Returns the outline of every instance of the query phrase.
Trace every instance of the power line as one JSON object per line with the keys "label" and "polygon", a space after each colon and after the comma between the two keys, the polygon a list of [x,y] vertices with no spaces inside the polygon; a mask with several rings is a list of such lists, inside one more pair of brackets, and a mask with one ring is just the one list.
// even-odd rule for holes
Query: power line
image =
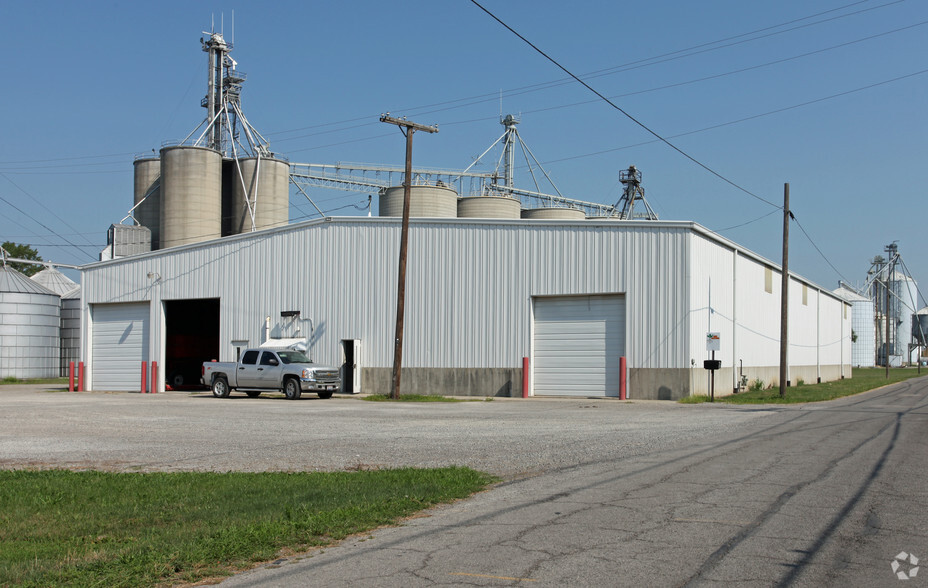
{"label": "power line", "polygon": [[796,217],[792,214],[792,219],[795,223],[797,225],[813,247],[838,276],[847,283],[851,282],[844,276],[841,273],[824,254],[820,248],[816,244],[808,233]]}
{"label": "power line", "polygon": [[720,229],[716,231],[720,233],[742,227],[747,225],[752,224],[779,212],[779,210],[773,210],[761,216],[749,221],[736,225]]}
{"label": "power line", "polygon": [[[46,230],[51,234],[57,236],[76,249],[81,250],[86,255],[88,254],[82,249],[86,249],[89,246],[78,245],[72,242],[68,239],[62,236],[40,221],[16,206],[4,197],[0,196],[0,200],[19,212]],[[11,181],[4,174],[0,173],[6,180]]]}
{"label": "power line", "polygon": [[[673,60],[772,36],[757,37],[697,52],[693,51],[722,43],[783,27],[866,3],[872,0],[859,0],[839,7],[766,27],[654,56],[603,69],[581,74],[583,78],[599,77],[663,63],[671,60],[662,58],[676,56]],[[419,116],[473,105],[485,102],[498,100],[500,96],[497,91],[412,107],[394,108],[390,110],[413,113]],[[503,90],[502,94],[507,97],[515,96],[556,87],[571,82],[571,78],[562,78]],[[276,135],[370,120],[377,117],[373,114],[365,116],[347,119],[292,129],[265,133],[269,137]],[[906,0],[895,0],[879,6],[864,9],[777,32],[772,34],[778,34],[847,17],[897,4]],[[368,123],[349,127],[353,128],[377,123]],[[424,109],[431,109],[444,106],[448,107],[420,112]]]}
{"label": "power line", "polygon": [[[668,138],[673,139],[700,133],[776,114],[822,102],[866,90],[885,85],[928,73],[928,68],[897,77],[873,83],[849,90],[761,113],[680,133],[669,135]],[[542,162],[544,165],[577,159],[653,144],[659,142],[655,139],[624,146]],[[442,123],[446,126],[452,123]]]}
{"label": "power line", "polygon": [[475,0],[471,0],[471,2],[553,64],[604,101],[640,127],[680,154],[708,172],[742,192],[777,209],[782,209],[782,206],[768,200],[750,191],[724,176],[678,147],[627,112],[596,90],[524,37],[481,5]]}

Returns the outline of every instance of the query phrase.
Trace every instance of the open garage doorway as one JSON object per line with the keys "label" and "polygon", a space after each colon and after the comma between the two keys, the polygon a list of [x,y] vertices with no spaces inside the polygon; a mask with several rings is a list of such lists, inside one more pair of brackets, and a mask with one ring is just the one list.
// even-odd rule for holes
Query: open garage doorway
{"label": "open garage doorway", "polygon": [[219,347],[220,303],[219,299],[190,299],[164,301],[165,323],[165,363],[163,367],[165,378],[165,384],[175,390],[200,386],[201,367],[203,362],[218,359]]}

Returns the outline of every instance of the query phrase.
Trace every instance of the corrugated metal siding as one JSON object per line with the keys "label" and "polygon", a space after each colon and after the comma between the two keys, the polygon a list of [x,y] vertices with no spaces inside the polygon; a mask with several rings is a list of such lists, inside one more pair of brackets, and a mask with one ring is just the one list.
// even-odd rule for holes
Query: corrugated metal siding
{"label": "corrugated metal siding", "polygon": [[789,348],[788,353],[790,366],[812,366],[817,365],[819,351],[819,313],[817,292],[791,279],[789,286]]}
{"label": "corrugated metal siding", "polygon": [[[531,296],[636,292],[628,297],[629,360],[645,367],[675,366],[684,358],[683,345],[675,336],[686,307],[686,287],[682,277],[689,224],[641,226],[634,225],[525,221],[489,222],[452,220],[412,221],[410,234],[403,365],[422,367],[518,367],[530,351]],[[232,358],[231,339],[247,339],[254,345],[263,337],[264,316],[271,316],[272,336],[293,336],[279,316],[280,310],[297,310],[314,321],[314,360],[340,363],[339,340],[358,337],[364,341],[366,366],[392,366],[398,253],[400,227],[398,219],[337,219],[233,238],[97,265],[85,270],[86,303],[140,300],[159,300],[221,297],[221,358]],[[153,341],[161,340],[160,325],[155,320]],[[309,333],[307,321],[301,325],[303,336]]]}
{"label": "corrugated metal siding", "polygon": [[[704,235],[693,223],[432,219],[411,221],[407,284],[404,367],[518,367],[531,348],[531,297],[582,294],[625,294],[626,309],[626,351],[630,368],[687,367],[700,349],[704,354],[705,308],[705,275],[718,276],[718,292],[713,285],[714,328],[723,331],[731,297],[737,296],[739,323],[738,339],[745,361],[769,362],[777,353],[779,291],[764,293],[764,263],[748,251],[738,254],[737,293],[731,294],[732,243]],[[220,297],[220,360],[234,358],[233,340],[263,341],[264,317],[271,316],[272,336],[307,336],[314,330],[311,354],[318,362],[341,363],[340,339],[362,339],[366,367],[392,366],[400,221],[392,218],[344,218],[329,219],[95,264],[83,271],[85,317],[87,304],[154,300],[151,342],[161,343],[161,300]],[[303,321],[280,319],[282,310],[300,310]],[[153,349],[153,359],[160,359],[161,349]]]}
{"label": "corrugated metal siding", "polygon": [[[779,365],[780,316],[780,271],[745,256],[739,256],[737,268],[737,356],[747,366],[764,366]],[[772,292],[765,291],[765,273],[768,268],[773,272]]]}

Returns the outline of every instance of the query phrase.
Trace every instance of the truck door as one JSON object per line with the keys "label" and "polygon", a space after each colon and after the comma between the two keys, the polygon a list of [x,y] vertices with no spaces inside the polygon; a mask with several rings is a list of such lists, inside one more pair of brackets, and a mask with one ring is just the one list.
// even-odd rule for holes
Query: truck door
{"label": "truck door", "polygon": [[259,354],[259,350],[248,350],[243,355],[237,369],[237,386],[242,387],[256,387],[256,384],[259,372],[257,371]]}
{"label": "truck door", "polygon": [[261,355],[261,359],[256,371],[257,373],[255,387],[266,388],[279,388],[281,379],[280,374],[281,368],[280,361],[276,354],[270,351],[263,351]]}

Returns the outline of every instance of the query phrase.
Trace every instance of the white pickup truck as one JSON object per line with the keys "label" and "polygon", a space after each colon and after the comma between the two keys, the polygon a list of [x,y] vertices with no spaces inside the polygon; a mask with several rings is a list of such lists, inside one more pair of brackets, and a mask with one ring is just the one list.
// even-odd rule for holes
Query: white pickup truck
{"label": "white pickup truck", "polygon": [[250,397],[258,397],[262,392],[282,391],[287,399],[295,400],[300,398],[303,391],[315,391],[321,399],[328,399],[341,388],[341,379],[337,368],[314,364],[303,352],[290,349],[255,348],[246,350],[241,356],[239,362],[204,362],[201,371],[201,383],[210,387],[214,396],[218,398],[228,397],[233,388],[243,391]]}

